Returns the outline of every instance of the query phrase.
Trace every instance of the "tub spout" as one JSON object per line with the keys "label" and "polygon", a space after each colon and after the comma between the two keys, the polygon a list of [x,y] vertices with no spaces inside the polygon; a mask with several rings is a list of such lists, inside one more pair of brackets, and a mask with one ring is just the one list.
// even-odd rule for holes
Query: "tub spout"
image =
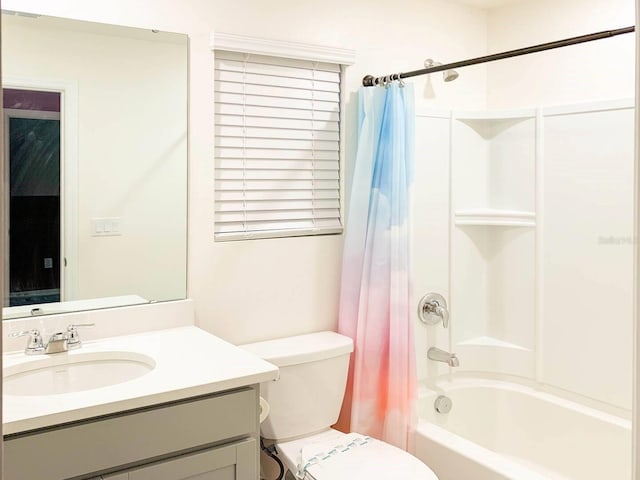
{"label": "tub spout", "polygon": [[427,352],[428,358],[434,361],[442,362],[446,363],[451,367],[459,367],[459,361],[455,353],[450,353],[435,347],[431,347]]}

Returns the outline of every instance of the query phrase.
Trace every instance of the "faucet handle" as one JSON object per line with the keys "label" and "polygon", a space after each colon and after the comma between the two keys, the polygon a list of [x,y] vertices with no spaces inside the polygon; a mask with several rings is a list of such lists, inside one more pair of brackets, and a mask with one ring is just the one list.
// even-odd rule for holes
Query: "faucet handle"
{"label": "faucet handle", "polygon": [[442,318],[443,327],[448,329],[449,319],[449,314],[448,310],[444,307],[439,305],[437,305],[434,310],[434,313]]}
{"label": "faucet handle", "polygon": [[25,336],[31,334],[39,334],[39,331],[36,329],[31,329],[33,330],[28,330],[17,332],[10,333],[8,336],[13,338]]}
{"label": "faucet handle", "polygon": [[29,335],[27,346],[25,348],[25,354],[30,355],[38,354],[43,352],[45,347],[44,346],[41,334],[38,329],[32,329],[23,331],[12,333],[8,336],[14,338]]}
{"label": "faucet handle", "polygon": [[434,325],[442,322],[444,328],[447,328],[449,324],[449,314],[446,301],[443,296],[437,293],[427,293],[420,301],[418,307],[418,316],[421,321],[427,325]]}
{"label": "faucet handle", "polygon": [[80,327],[90,327],[95,326],[95,323],[86,323],[82,324],[72,324],[68,325],[67,330],[67,348],[70,349],[75,348],[79,348],[81,344],[77,328]]}

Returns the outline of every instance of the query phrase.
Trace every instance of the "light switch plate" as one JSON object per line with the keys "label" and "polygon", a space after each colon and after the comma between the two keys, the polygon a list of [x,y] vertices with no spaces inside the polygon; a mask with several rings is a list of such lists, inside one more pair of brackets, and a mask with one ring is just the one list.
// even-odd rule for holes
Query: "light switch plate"
{"label": "light switch plate", "polygon": [[91,236],[117,236],[122,235],[121,228],[121,217],[106,217],[102,218],[91,218]]}

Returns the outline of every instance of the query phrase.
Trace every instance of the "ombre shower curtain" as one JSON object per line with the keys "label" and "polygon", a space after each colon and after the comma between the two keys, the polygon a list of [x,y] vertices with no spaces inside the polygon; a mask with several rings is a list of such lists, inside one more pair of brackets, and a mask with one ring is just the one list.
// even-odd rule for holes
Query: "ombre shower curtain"
{"label": "ombre shower curtain", "polygon": [[339,332],[353,338],[355,347],[351,360],[347,390],[337,428],[369,435],[405,449],[412,449],[410,441],[416,420],[416,398],[417,394],[409,262],[409,188],[412,181],[414,154],[414,99],[412,86],[394,83],[385,87],[361,88],[359,94],[359,126],[357,154],[344,243],[339,321]]}

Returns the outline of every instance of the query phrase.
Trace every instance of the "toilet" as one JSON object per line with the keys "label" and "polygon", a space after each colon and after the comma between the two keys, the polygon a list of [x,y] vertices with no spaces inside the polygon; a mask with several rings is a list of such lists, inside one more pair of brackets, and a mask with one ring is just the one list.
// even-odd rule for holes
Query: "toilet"
{"label": "toilet", "polygon": [[352,339],[333,332],[321,332],[243,345],[243,349],[250,352],[279,367],[279,379],[261,385],[261,395],[270,406],[269,414],[261,425],[261,437],[275,441],[278,456],[290,473],[285,477],[308,480],[387,480],[396,478],[406,480],[437,480],[437,476],[425,464],[405,451],[384,442],[354,432],[346,434],[329,427],[337,421],[345,390],[349,361],[353,346]]}

